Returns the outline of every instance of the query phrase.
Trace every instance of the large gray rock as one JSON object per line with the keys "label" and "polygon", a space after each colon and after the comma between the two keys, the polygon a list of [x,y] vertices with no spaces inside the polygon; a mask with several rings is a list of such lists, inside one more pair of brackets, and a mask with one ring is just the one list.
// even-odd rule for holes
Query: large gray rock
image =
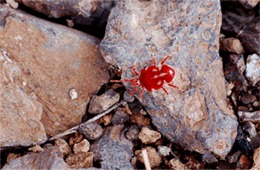
{"label": "large gray rock", "polygon": [[[117,66],[122,69],[122,79],[126,79],[136,77],[132,71],[132,66],[134,62],[138,72],[147,66],[152,65],[151,60],[153,54],[158,63],[169,54],[173,56],[165,63],[174,68],[176,73],[175,77],[171,83],[175,84],[179,89],[172,88],[165,83],[164,87],[170,93],[167,96],[162,89],[150,93],[145,91],[142,100],[140,99],[152,118],[153,123],[161,133],[171,141],[180,144],[186,149],[203,153],[212,152],[217,155],[224,156],[229,152],[234,143],[237,132],[237,121],[232,111],[228,109],[226,102],[226,93],[221,60],[218,53],[219,45],[219,35],[221,23],[221,17],[219,1],[212,0],[202,1],[178,1],[166,0],[150,1],[127,0],[119,2],[117,6],[111,11],[109,18],[105,37],[101,43],[101,49],[107,62]],[[129,90],[135,88],[129,83],[124,83]],[[139,93],[135,93],[135,97],[139,97]]]}
{"label": "large gray rock", "polygon": [[1,77],[0,82],[0,92],[1,96],[0,101],[0,124],[1,126],[0,147],[21,145],[26,146],[46,141],[46,132],[50,136],[57,134],[80,123],[82,117],[85,113],[87,104],[91,95],[95,94],[101,85],[108,81],[108,73],[106,69],[106,65],[99,51],[98,45],[100,41],[96,38],[72,29],[36,18],[29,15],[6,7],[0,4],[0,73]]}

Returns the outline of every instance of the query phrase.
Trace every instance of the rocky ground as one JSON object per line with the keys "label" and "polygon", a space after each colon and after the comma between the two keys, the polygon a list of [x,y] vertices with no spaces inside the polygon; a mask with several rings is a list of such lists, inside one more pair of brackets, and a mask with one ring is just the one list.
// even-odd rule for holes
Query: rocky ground
{"label": "rocky ground", "polygon": [[[52,1],[40,0],[36,1],[26,0],[0,0],[0,127],[1,169],[78,169],[82,168],[93,169],[146,169],[144,151],[148,154],[149,166],[154,169],[260,169],[260,89],[259,0],[218,1],[214,0],[201,1],[143,0],[127,0],[123,1],[109,0],[102,1],[92,0],[64,0]],[[163,74],[156,68],[148,73],[158,77],[145,80],[143,86],[147,89],[142,92],[142,87],[136,87],[135,79],[131,81],[120,82],[119,80],[129,80],[146,71],[145,67],[154,65],[153,60],[159,68],[163,65],[171,66],[175,75]],[[167,55],[171,57],[162,62]],[[149,92],[150,87],[157,90]]]}

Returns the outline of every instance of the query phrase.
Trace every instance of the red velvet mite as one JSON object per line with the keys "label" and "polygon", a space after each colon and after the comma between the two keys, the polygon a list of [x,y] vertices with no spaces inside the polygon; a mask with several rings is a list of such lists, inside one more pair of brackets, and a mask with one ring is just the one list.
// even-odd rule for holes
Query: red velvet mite
{"label": "red velvet mite", "polygon": [[174,88],[179,88],[173,84],[170,83],[173,79],[175,75],[175,72],[173,68],[165,63],[170,57],[171,56],[166,56],[161,62],[161,67],[156,66],[156,61],[154,57],[152,60],[153,65],[143,68],[139,74],[134,64],[132,68],[134,73],[137,77],[129,79],[117,80],[111,80],[111,82],[130,82],[132,86],[136,86],[137,87],[130,91],[130,96],[140,88],[140,92],[139,97],[142,98],[143,93],[143,89],[146,89],[148,92],[152,92],[152,90],[156,90],[163,89],[166,94],[168,94],[167,90],[164,87],[164,83],[166,83],[170,86]]}

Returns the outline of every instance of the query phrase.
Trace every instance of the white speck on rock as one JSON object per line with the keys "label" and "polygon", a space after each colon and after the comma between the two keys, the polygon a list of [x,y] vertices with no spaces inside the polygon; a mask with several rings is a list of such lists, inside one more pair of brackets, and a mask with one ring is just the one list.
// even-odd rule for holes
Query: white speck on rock
{"label": "white speck on rock", "polygon": [[25,86],[28,84],[26,82],[22,82],[22,85]]}
{"label": "white speck on rock", "polygon": [[76,90],[75,89],[71,89],[69,92],[69,94],[71,98],[71,100],[74,100],[78,98],[78,94]]}
{"label": "white speck on rock", "polygon": [[253,84],[254,86],[260,79],[260,57],[256,54],[252,54],[254,55],[249,55],[247,59],[246,70],[246,76]]}

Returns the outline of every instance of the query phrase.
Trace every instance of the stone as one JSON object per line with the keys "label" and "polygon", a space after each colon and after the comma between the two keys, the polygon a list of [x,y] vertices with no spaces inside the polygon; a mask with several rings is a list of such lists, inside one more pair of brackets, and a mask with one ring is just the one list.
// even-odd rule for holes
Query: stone
{"label": "stone", "polygon": [[[168,55],[172,56],[164,63],[174,68],[175,76],[171,83],[179,87],[179,89],[173,88],[165,82],[164,86],[165,90],[161,89],[150,92],[145,91],[141,99],[138,90],[134,95],[142,104],[152,119],[153,124],[162,135],[174,143],[180,144],[185,149],[202,153],[206,153],[211,152],[219,156],[224,157],[228,154],[232,147],[237,134],[237,127],[238,123],[234,114],[227,106],[225,84],[222,68],[222,62],[219,56],[219,35],[221,23],[221,19],[220,2],[215,0],[199,1],[178,1],[166,0],[150,1],[127,0],[123,1],[119,1],[111,11],[106,30],[105,36],[100,45],[101,51],[106,61],[122,70],[122,75],[121,79],[130,79],[138,76],[133,73],[132,67],[134,63],[138,73],[147,66],[153,65],[152,60],[154,57],[160,68],[160,62]],[[130,82],[123,82],[127,90],[131,91],[134,88]],[[166,89],[169,94],[164,93]]]}
{"label": "stone", "polygon": [[102,117],[96,121],[98,124],[103,124],[105,126],[109,125],[112,121],[112,116],[114,115],[110,114],[108,114]]}
{"label": "stone", "polygon": [[92,152],[80,152],[82,153],[77,153],[69,155],[66,159],[66,163],[73,169],[82,168],[86,168],[93,167],[93,163],[94,155]]}
{"label": "stone", "polygon": [[247,9],[251,9],[255,7],[260,1],[260,0],[239,0],[240,3]]}
{"label": "stone", "polygon": [[254,149],[251,143],[250,144],[250,140],[247,135],[243,129],[243,127],[239,126],[238,129],[238,133],[236,138],[236,142],[238,145],[243,154],[248,155],[252,155],[254,151]]}
{"label": "stone", "polygon": [[98,114],[104,111],[105,111],[110,108],[110,107],[118,102],[120,98],[120,95],[112,89],[110,89],[103,94],[99,96],[95,95],[92,97],[90,102],[88,112],[94,114]]}
{"label": "stone", "polygon": [[74,135],[69,138],[69,146],[71,147],[75,146],[73,145],[80,142],[83,140],[84,136],[77,131],[78,132],[74,133]]}
{"label": "stone", "polygon": [[207,154],[203,154],[202,157],[202,161],[207,163],[210,164],[218,162],[217,158],[213,155],[209,153],[205,153]]}
{"label": "stone", "polygon": [[148,128],[147,127],[143,127],[140,132],[138,136],[142,143],[147,144],[155,143],[157,140],[161,138],[161,134],[159,132],[152,130],[151,130]]}
{"label": "stone", "polygon": [[70,154],[71,154],[71,149],[67,142],[63,139],[59,138],[55,140],[55,145],[63,155],[64,157]]}
{"label": "stone", "polygon": [[260,111],[249,112],[247,111],[238,111],[238,115],[241,122],[245,122],[248,121],[259,124],[260,126]]}
{"label": "stone", "polygon": [[24,0],[15,0],[18,2],[34,10],[43,14],[44,14],[50,18],[68,18],[70,19],[76,24],[83,26],[85,30],[96,30],[96,34],[101,37],[100,32],[104,32],[104,28],[109,14],[111,9],[114,5],[115,1],[113,0],[100,1],[94,0],[72,0],[74,1],[62,0],[49,1],[43,0],[32,1]]}
{"label": "stone", "polygon": [[220,49],[221,51],[225,51],[233,53],[240,54],[244,53],[244,50],[242,45],[240,41],[238,40],[240,39],[232,38],[232,37],[230,38],[220,39]]}
{"label": "stone", "polygon": [[[41,121],[43,107],[41,103],[37,100],[35,95],[27,94],[23,89],[19,88],[19,85],[16,79],[22,73],[22,69],[17,62],[12,60],[9,55],[4,49],[0,49],[0,78],[1,76],[0,83],[0,122],[0,147],[25,146],[30,146],[34,144],[39,144],[44,143],[47,139],[44,127]],[[2,43],[0,39],[0,46]]]}
{"label": "stone", "polygon": [[86,123],[83,123],[79,126],[78,131],[85,136],[86,139],[91,140],[95,140],[101,137],[102,133],[103,133],[103,129],[100,125],[95,122],[88,122],[90,123],[84,122]]}
{"label": "stone", "polygon": [[240,100],[242,100],[240,101],[244,104],[254,103],[256,100],[257,99],[255,95],[249,94],[244,94],[246,95],[242,95]]}
{"label": "stone", "polygon": [[171,148],[166,146],[158,146],[158,151],[159,155],[164,156],[169,156],[171,152]]}
{"label": "stone", "polygon": [[251,169],[252,170],[259,170],[260,168],[260,147],[258,147],[255,151],[253,157],[253,162],[254,160],[253,165]]}
{"label": "stone", "polygon": [[260,56],[259,56],[255,54],[251,55],[249,55],[247,59],[246,68],[246,76],[253,84],[254,86],[260,79]]}
{"label": "stone", "polygon": [[137,140],[138,138],[139,133],[139,129],[138,126],[134,125],[131,125],[127,131],[126,133],[126,137],[127,139],[132,141],[133,140]]}
{"label": "stone", "polygon": [[[151,168],[159,167],[160,163],[161,165],[162,160],[158,153],[157,154],[156,149],[150,146],[146,146],[148,147],[143,148],[147,150],[148,157]],[[141,151],[142,150],[136,150],[135,153],[136,157],[137,155],[137,160],[143,163],[144,163],[143,157]]]}
{"label": "stone", "polygon": [[234,84],[234,90],[232,91],[239,92],[240,92],[244,90],[248,85],[248,84],[244,76],[244,72],[246,67],[244,61],[244,56],[242,55],[238,55],[232,54],[224,58],[224,74],[227,81],[233,84]]}
{"label": "stone", "polygon": [[129,119],[129,115],[123,111],[119,110],[117,111],[116,111],[112,118],[112,124],[115,125],[122,124],[128,121]]}
{"label": "stone", "polygon": [[29,150],[27,151],[30,151],[36,153],[44,151],[44,150],[40,145],[36,145],[27,149]]}
{"label": "stone", "polygon": [[151,122],[151,119],[147,117],[144,116],[144,114],[143,116],[141,112],[136,113],[138,114],[132,114],[130,117],[130,122],[133,122],[131,123],[136,124],[140,126],[149,126]]}
{"label": "stone", "polygon": [[236,163],[240,157],[242,153],[241,151],[238,151],[228,156],[228,162],[231,164]]}
{"label": "stone", "polygon": [[75,154],[83,152],[84,153],[88,152],[90,148],[90,144],[88,140],[84,139],[79,143],[75,144],[73,147],[73,151]]}
{"label": "stone", "polygon": [[61,169],[67,170],[71,169],[69,167],[64,161],[62,157],[62,153],[59,152],[58,148],[51,146],[53,147],[48,147],[47,149],[42,152],[38,153],[29,153],[21,157],[15,159],[5,164],[2,170],[22,169],[48,169],[52,170]]}
{"label": "stone", "polygon": [[260,125],[260,124],[254,125],[252,122],[248,121],[244,123],[243,126],[243,130],[244,130],[248,137],[247,137],[249,141],[249,142],[252,146],[254,149],[260,146],[260,135],[258,135],[256,128],[256,127]]}
{"label": "stone", "polygon": [[175,170],[176,168],[176,170],[180,169],[184,170],[188,170],[190,168],[188,168],[182,163],[181,163],[179,159],[175,158],[174,158],[170,160],[168,164],[168,165],[170,168]]}
{"label": "stone", "polygon": [[[100,40],[91,36],[64,26],[46,21],[7,7],[1,5],[0,8],[1,17],[0,21],[1,25],[0,34],[0,48],[8,53],[9,58],[1,62],[1,64],[6,63],[4,69],[5,75],[1,81],[1,96],[17,98],[11,100],[17,104],[15,106],[12,102],[0,101],[5,105],[0,107],[2,115],[5,115],[12,111],[12,120],[17,122],[10,122],[8,118],[4,117],[6,123],[8,123],[1,134],[5,134],[5,138],[1,138],[1,144],[3,140],[10,140],[7,133],[11,129],[15,129],[12,134],[13,138],[17,134],[23,134],[24,138],[30,139],[33,143],[43,143],[46,139],[45,130],[48,136],[52,136],[64,131],[80,123],[83,115],[85,114],[87,105],[92,94],[97,92],[101,85],[107,82],[109,77],[106,67],[107,65],[100,54],[98,45]],[[75,89],[78,94],[78,98],[72,101],[69,95],[70,89]],[[7,142],[12,145],[19,145],[23,146],[30,144],[17,143],[15,144],[11,141]],[[30,122],[25,125],[21,125],[19,121]],[[34,136],[28,138],[27,131]],[[7,66],[8,62],[15,67]],[[8,103],[10,103],[10,107],[4,106]],[[31,114],[30,118],[26,118],[28,114]],[[23,133],[16,132],[22,129]],[[2,121],[0,125],[6,125]],[[18,119],[22,116],[22,120]],[[32,127],[33,129],[27,127]]]}
{"label": "stone", "polygon": [[242,155],[238,161],[236,167],[236,169],[249,169],[252,165],[252,164],[248,158],[244,155]]}
{"label": "stone", "polygon": [[101,168],[108,169],[108,170],[117,169],[134,169],[130,162],[131,158],[133,154],[133,143],[128,140],[125,137],[123,127],[124,129],[124,125],[120,124],[112,127],[110,126],[105,129],[102,138],[94,142],[91,146],[91,150],[95,155],[94,160],[100,162]]}
{"label": "stone", "polygon": [[260,17],[258,15],[258,17],[251,20],[250,22],[246,23],[241,31],[239,31],[238,36],[238,37],[242,43],[243,46],[245,50],[252,54],[256,53],[256,54],[260,55],[260,43],[259,36],[260,32],[259,21]]}

